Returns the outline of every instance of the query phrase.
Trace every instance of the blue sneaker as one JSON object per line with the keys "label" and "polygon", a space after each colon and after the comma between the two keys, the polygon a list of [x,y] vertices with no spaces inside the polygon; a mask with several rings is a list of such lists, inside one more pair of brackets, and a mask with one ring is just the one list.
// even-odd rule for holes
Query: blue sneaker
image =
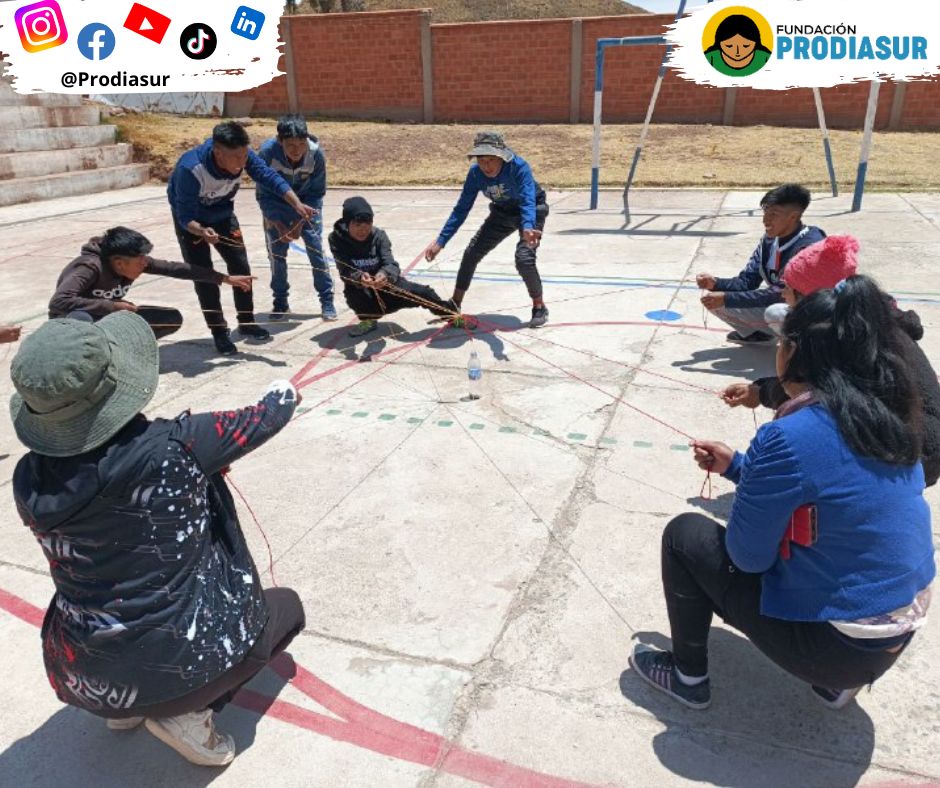
{"label": "blue sneaker", "polygon": [[326,301],[322,303],[321,310],[321,316],[324,321],[330,321],[330,322],[338,320],[338,314],[332,301]]}
{"label": "blue sneaker", "polygon": [[711,703],[709,678],[696,685],[685,685],[678,677],[672,652],[653,650],[639,644],[630,656],[629,661],[632,667],[641,678],[655,688],[663,692],[684,705],[693,709],[706,709]]}

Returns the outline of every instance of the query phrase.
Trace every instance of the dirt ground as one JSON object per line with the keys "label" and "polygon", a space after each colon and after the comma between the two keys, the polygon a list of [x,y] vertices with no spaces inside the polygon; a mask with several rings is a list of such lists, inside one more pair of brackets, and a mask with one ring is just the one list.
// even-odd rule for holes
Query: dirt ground
{"label": "dirt ground", "polygon": [[[662,125],[651,128],[635,185],[642,187],[732,187],[746,190],[795,179],[816,190],[829,187],[819,130],[758,126]],[[428,125],[346,121],[323,121],[310,124],[327,151],[331,185],[370,186],[430,185],[453,186],[461,184],[468,164],[465,156],[478,125]],[[590,185],[591,133],[590,125],[499,125],[513,148],[531,163],[537,178],[544,186],[554,188],[582,188]],[[940,170],[923,164],[940,159],[940,133],[877,132],[867,179],[871,190],[930,191],[940,188]],[[166,181],[179,154],[209,136],[216,120],[146,113],[114,117],[122,139],[134,143],[139,160],[151,162],[154,179]],[[639,134],[639,124],[607,125],[603,128],[601,185],[622,186]],[[836,171],[841,190],[850,190],[854,181],[862,133],[853,131],[832,131],[831,136]],[[248,128],[255,146],[274,134],[275,122],[270,119],[253,119]]]}

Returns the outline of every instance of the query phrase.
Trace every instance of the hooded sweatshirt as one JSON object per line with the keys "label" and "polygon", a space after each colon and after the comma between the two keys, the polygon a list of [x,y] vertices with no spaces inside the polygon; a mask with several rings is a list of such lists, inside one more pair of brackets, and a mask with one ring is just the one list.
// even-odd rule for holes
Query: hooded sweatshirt
{"label": "hooded sweatshirt", "polygon": [[338,272],[343,280],[345,289],[362,288],[359,282],[364,273],[374,276],[380,272],[384,273],[392,285],[400,279],[400,267],[393,257],[389,238],[383,230],[374,226],[366,241],[355,241],[350,235],[347,220],[341,218],[334,224],[334,228],[328,238],[330,247]]}
{"label": "hooded sweatshirt", "polygon": [[296,391],[284,382],[270,386],[257,404],[242,409],[150,421],[138,414],[103,446],[78,456],[55,458],[29,452],[17,463],[12,484],[18,514],[42,547],[56,590],[41,627],[46,675],[60,700],[104,717],[129,716],[139,709],[176,699],[207,684],[243,660],[269,618],[260,580],[238,521],[234,502],[221,474],[227,466],[265,442],[288,423],[296,408]]}
{"label": "hooded sweatshirt", "polygon": [[[325,156],[317,138],[311,134],[308,138],[308,150],[299,162],[293,163],[289,161],[283,147],[277,138],[270,139],[263,143],[258,152],[259,157],[286,181],[304,204],[314,207],[320,207],[326,191],[327,177]],[[298,221],[300,217],[296,210],[284,201],[281,195],[259,182],[256,186],[256,198],[264,216],[268,219],[290,225]]]}
{"label": "hooded sweatshirt", "polygon": [[[60,275],[55,292],[49,304],[49,318],[63,318],[73,311],[84,311],[97,318],[116,311],[115,301],[124,300],[134,280],[119,276],[100,256],[100,237],[90,239],[82,248],[81,254],[65,267]],[[156,259],[148,256],[144,273],[192,281],[219,284],[224,280],[223,274],[208,268],[194,267],[184,263]]]}

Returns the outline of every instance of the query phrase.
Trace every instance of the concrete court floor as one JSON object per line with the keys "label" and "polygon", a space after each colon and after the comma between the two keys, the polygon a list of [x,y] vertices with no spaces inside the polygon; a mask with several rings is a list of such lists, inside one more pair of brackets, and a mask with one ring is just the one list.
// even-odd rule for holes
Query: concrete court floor
{"label": "concrete court floor", "polygon": [[[890,786],[940,784],[940,622],[931,622],[885,679],[840,714],[826,710],[732,630],[716,625],[712,638],[714,705],[706,712],[685,711],[627,672],[627,654],[636,640],[663,646],[668,630],[659,577],[659,535],[669,517],[689,509],[726,516],[733,487],[719,478],[711,501],[699,498],[703,477],[693,463],[683,433],[722,439],[743,449],[756,428],[750,411],[729,411],[713,393],[725,384],[771,371],[772,351],[727,345],[715,320],[704,326],[693,273],[731,274],[743,266],[761,230],[755,192],[644,191],[633,196],[636,229],[622,232],[618,193],[604,193],[601,210],[589,213],[585,193],[555,193],[540,260],[552,322],[537,333],[520,327],[530,309],[507,241],[484,261],[465,305],[502,328],[474,336],[429,325],[423,309],[395,314],[370,343],[346,337],[347,309],[338,325],[321,323],[304,256],[291,252],[292,305],[305,319],[277,326],[275,339],[228,360],[214,356],[188,283],[144,277],[130,294],[132,301],[180,305],[188,321],[180,333],[161,342],[161,387],[148,413],[164,416],[251,404],[269,381],[311,366],[302,417],[233,470],[270,541],[277,583],[297,589],[306,603],[309,627],[289,648],[299,672],[292,683],[266,670],[217,723],[234,734],[240,754],[225,771],[190,766],[143,730],[114,735],[96,718],[58,704],[43,675],[36,617],[52,595],[44,558],[12,507],[9,479],[21,449],[6,418],[0,420],[3,528],[0,538],[0,632],[8,694],[0,720],[0,785],[39,786],[428,786],[715,785]],[[41,322],[58,273],[87,238],[118,222],[140,229],[155,242],[155,256],[179,257],[162,188],[145,188],[2,209],[0,316],[34,330]],[[854,232],[862,241],[862,266],[925,321],[927,355],[940,363],[940,194],[870,194],[860,215],[847,213],[848,198],[818,198],[807,217],[830,233]],[[415,258],[446,218],[454,191],[368,191],[403,267]],[[271,307],[260,218],[252,192],[242,191],[237,206],[256,272],[259,316]],[[436,266],[418,263],[413,276],[448,293],[461,251],[484,213],[480,205]],[[469,349],[479,350],[485,368],[480,401],[466,402]],[[242,506],[242,523],[259,566],[267,577],[268,554],[260,533]],[[349,190],[329,192],[324,213],[329,227]],[[10,351],[1,349],[0,395],[8,400]],[[666,308],[682,315],[677,322],[656,324],[645,314]],[[365,352],[377,355],[368,363],[352,363]],[[940,495],[927,491],[936,514]]]}

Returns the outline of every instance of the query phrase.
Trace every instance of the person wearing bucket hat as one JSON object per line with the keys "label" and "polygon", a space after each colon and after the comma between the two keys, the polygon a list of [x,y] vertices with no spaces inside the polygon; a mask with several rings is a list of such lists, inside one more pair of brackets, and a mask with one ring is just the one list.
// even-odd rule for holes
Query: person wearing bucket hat
{"label": "person wearing bucket hat", "polygon": [[454,289],[453,300],[459,309],[479,262],[501,242],[515,232],[520,235],[515,252],[515,266],[526,286],[533,303],[530,327],[539,327],[547,322],[549,313],[544,301],[542,283],[537,267],[537,251],[549,210],[544,191],[535,180],[529,164],[508,147],[501,132],[483,131],[477,134],[468,158],[476,160],[469,169],[460,197],[436,240],[429,245],[425,254],[427,261],[433,261],[465,221],[479,193],[483,192],[491,200],[489,214],[464,251]]}
{"label": "person wearing bucket hat", "polygon": [[150,420],[140,413],[155,395],[158,378],[157,342],[148,324],[133,312],[119,311],[94,322],[53,318],[23,340],[10,368],[15,391],[9,406],[16,434],[29,450],[13,471],[13,494],[18,513],[43,549],[56,590],[42,627],[43,657],[48,678],[60,701],[105,718],[111,729],[130,729],[145,721],[149,731],[196,765],[225,765],[235,754],[232,738],[215,730],[212,716],[306,625],[298,594],[286,588],[263,590],[224,477],[227,467],[268,440],[288,423],[300,399],[290,382],[273,382],[257,403],[242,409]]}
{"label": "person wearing bucket hat", "polygon": [[183,321],[182,313],[174,308],[133,304],[125,299],[133,283],[144,273],[192,281],[228,285],[241,290],[251,290],[253,277],[224,275],[214,270],[177,262],[156,259],[149,256],[153,246],[147,238],[135,230],[121,226],[110,228],[102,236],[91,238],[81,249],[81,254],[63,269],[49,304],[49,318],[70,317],[92,321],[119,310],[133,311],[146,320],[157,338],[168,336],[180,328]]}

